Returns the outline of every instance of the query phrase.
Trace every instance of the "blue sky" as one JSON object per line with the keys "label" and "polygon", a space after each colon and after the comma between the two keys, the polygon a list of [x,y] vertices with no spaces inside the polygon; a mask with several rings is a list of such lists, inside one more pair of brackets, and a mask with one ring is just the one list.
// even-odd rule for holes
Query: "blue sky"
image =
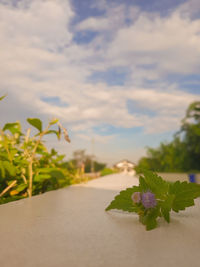
{"label": "blue sky", "polygon": [[183,1],[177,0],[148,1],[144,0],[97,0],[45,0],[14,0],[10,1],[0,0],[0,44],[1,64],[0,95],[7,93],[7,98],[0,104],[1,120],[1,127],[6,121],[21,120],[25,130],[28,126],[26,122],[26,117],[39,117],[45,122],[54,117],[58,117],[69,131],[72,141],[71,145],[67,145],[63,142],[58,143],[53,137],[48,139],[50,147],[54,146],[69,159],[75,149],[86,149],[87,153],[91,153],[91,140],[95,139],[95,152],[97,159],[111,164],[121,159],[126,158],[135,162],[145,154],[145,146],[157,147],[161,141],[171,141],[174,133],[179,129],[181,120],[184,116],[187,106],[193,101],[200,99],[200,4],[198,0]]}

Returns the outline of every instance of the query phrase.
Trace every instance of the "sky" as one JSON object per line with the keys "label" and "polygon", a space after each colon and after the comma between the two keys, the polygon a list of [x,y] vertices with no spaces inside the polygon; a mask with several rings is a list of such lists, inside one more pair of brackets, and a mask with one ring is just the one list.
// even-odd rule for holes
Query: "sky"
{"label": "sky", "polygon": [[[73,151],[80,149],[85,149],[87,154],[91,154],[93,149],[97,160],[111,164],[123,159],[127,159],[136,163],[146,152],[146,147],[158,147],[160,142],[170,142],[180,127],[182,119],[189,104],[200,99],[200,0],[183,1],[179,0],[54,0],[0,0],[0,96],[7,94],[6,98],[0,103],[0,128],[7,122],[13,122],[20,120],[25,131],[29,127],[26,121],[26,117],[36,117],[41,119],[45,126],[51,118],[58,118],[68,130],[72,143],[68,144],[63,140],[58,142],[54,136],[48,137],[47,142],[49,148],[54,147],[61,153],[66,154],[66,160],[71,159]],[[95,143],[92,149],[92,139]]]}

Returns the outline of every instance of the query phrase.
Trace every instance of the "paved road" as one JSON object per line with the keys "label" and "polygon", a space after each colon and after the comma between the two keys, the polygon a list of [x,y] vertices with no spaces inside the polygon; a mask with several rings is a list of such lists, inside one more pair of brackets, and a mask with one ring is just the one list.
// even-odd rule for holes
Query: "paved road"
{"label": "paved road", "polygon": [[30,267],[130,267],[169,267],[200,267],[200,203],[184,212],[178,215],[174,214],[170,226],[162,220],[159,228],[149,232],[145,231],[144,227],[138,222],[136,215],[117,212],[105,212],[104,210],[119,190],[137,184],[137,178],[125,175],[116,174],[93,180],[86,184],[72,186],[65,189],[54,191],[28,199],[0,206],[0,267],[17,267],[21,266]]}

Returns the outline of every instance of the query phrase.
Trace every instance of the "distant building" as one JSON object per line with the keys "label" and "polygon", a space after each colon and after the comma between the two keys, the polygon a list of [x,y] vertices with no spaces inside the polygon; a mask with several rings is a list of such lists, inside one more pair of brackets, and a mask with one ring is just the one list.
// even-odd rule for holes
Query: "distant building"
{"label": "distant building", "polygon": [[135,164],[127,160],[123,160],[119,162],[114,165],[114,168],[116,168],[120,170],[122,172],[132,172],[134,167],[135,167]]}

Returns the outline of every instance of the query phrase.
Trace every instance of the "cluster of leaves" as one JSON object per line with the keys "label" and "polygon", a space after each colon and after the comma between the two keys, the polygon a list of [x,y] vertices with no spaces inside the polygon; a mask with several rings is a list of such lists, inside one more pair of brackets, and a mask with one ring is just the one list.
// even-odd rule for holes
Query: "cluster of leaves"
{"label": "cluster of leaves", "polygon": [[[143,175],[139,179],[139,186],[134,186],[125,190],[121,191],[110,204],[106,209],[106,211],[113,209],[117,209],[130,212],[134,212],[138,214],[140,222],[146,226],[146,230],[150,230],[157,227],[157,221],[158,217],[163,217],[169,224],[170,220],[170,211],[172,210],[176,212],[183,210],[187,207],[194,206],[194,198],[200,197],[200,185],[193,183],[182,182],[178,181],[171,183],[164,180],[159,176],[157,174],[150,171],[143,171]],[[152,192],[155,196],[157,204],[154,208],[145,208],[142,203],[136,203],[132,200],[132,196],[135,192],[140,192],[141,194],[145,192]]]}
{"label": "cluster of leaves", "polygon": [[[55,134],[59,141],[62,134],[64,134],[64,138],[70,142],[67,131],[60,123],[57,119],[52,119],[44,130],[43,125],[40,119],[36,118],[28,118],[27,121],[30,126],[34,128],[36,133],[31,136],[31,127],[23,134],[20,122],[6,123],[0,131],[0,204],[14,200],[46,192],[47,191],[63,187],[71,183],[71,173],[63,165],[64,155],[60,155],[53,149],[49,152],[46,147],[43,140],[44,135]],[[58,129],[55,129],[54,125],[58,125]],[[1,100],[5,97],[1,97],[0,100]]]}
{"label": "cluster of leaves", "polygon": [[181,128],[176,134],[173,139],[170,143],[161,143],[158,148],[147,148],[147,156],[141,158],[136,168],[137,173],[139,169],[148,169],[153,171],[162,172],[194,172],[200,171],[200,108],[200,101],[190,104],[186,112],[185,118],[181,121]]}

